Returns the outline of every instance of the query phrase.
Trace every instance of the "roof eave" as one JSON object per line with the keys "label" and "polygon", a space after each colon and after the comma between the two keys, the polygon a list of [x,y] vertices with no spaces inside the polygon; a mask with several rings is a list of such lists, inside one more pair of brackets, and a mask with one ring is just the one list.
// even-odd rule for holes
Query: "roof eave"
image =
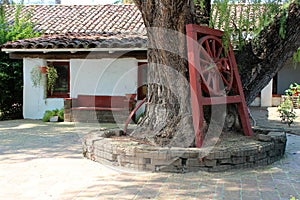
{"label": "roof eave", "polygon": [[111,53],[118,52],[140,51],[145,51],[148,49],[145,47],[134,47],[132,48],[74,48],[50,49],[13,49],[3,48],[0,50],[7,53],[22,52],[27,52],[25,53],[34,52],[48,53],[55,52],[68,52],[72,53],[81,52],[107,52]]}

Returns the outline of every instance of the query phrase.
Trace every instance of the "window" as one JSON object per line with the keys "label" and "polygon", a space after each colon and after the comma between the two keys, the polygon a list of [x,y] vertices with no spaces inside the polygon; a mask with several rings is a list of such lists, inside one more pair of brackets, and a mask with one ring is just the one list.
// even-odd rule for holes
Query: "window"
{"label": "window", "polygon": [[51,91],[47,91],[47,94],[48,98],[69,98],[70,88],[70,77],[69,62],[48,62],[47,65],[49,66],[53,66],[57,71],[58,77],[54,86],[52,94],[51,95]]}

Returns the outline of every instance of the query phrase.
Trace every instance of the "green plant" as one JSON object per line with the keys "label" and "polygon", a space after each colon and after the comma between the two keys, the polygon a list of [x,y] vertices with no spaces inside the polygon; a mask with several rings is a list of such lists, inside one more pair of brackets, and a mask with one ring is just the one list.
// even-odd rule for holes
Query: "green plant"
{"label": "green plant", "polygon": [[287,123],[289,127],[294,121],[295,118],[297,118],[295,111],[293,111],[293,103],[291,99],[290,98],[286,98],[278,107],[278,111],[280,114],[281,122],[286,123]]}
{"label": "green plant", "polygon": [[297,199],[296,198],[296,197],[291,195],[290,198],[290,200],[299,200]]}
{"label": "green plant", "polygon": [[296,49],[298,50],[293,54],[293,61],[295,65],[297,63],[300,62],[300,48]]}
{"label": "green plant", "polygon": [[292,83],[287,90],[285,90],[286,95],[289,96],[299,96],[300,94],[300,84],[294,83]]}
{"label": "green plant", "polygon": [[64,122],[64,109],[57,109],[53,110],[46,110],[42,119],[42,121],[47,122],[49,122],[51,117],[56,116],[58,116],[58,121],[62,122],[63,120]]}
{"label": "green plant", "polygon": [[225,48],[226,49],[228,45],[226,43],[229,39],[233,40],[231,42],[234,48],[241,50],[244,45],[249,42],[256,46],[260,44],[255,41],[256,40],[250,39],[257,35],[269,24],[273,21],[276,14],[280,13],[280,28],[278,33],[283,40],[285,37],[285,30],[287,15],[288,14],[287,10],[290,2],[283,4],[284,1],[280,0],[271,0],[264,4],[262,0],[248,1],[242,1],[247,4],[234,3],[229,0],[214,0],[212,5],[210,21],[209,26],[213,28],[222,29],[224,32],[223,40]]}
{"label": "green plant", "polygon": [[[23,64],[21,60],[13,60],[9,59],[9,55],[4,52],[0,52],[0,116],[0,120],[13,119],[17,119],[22,118],[23,89]],[[0,46],[8,41],[39,36],[42,33],[38,33],[33,30],[34,24],[31,22],[29,13],[22,13],[22,5],[14,5],[16,11],[14,16],[14,20],[9,20],[5,17],[11,15],[11,13],[6,13],[5,6],[0,4]]]}
{"label": "green plant", "polygon": [[59,121],[64,121],[64,109],[60,109],[57,114],[58,116]]}
{"label": "green plant", "polygon": [[55,84],[58,77],[58,74],[56,69],[52,66],[48,66],[46,67],[47,69],[47,86],[48,92],[49,90],[51,94],[53,93],[53,89]]}

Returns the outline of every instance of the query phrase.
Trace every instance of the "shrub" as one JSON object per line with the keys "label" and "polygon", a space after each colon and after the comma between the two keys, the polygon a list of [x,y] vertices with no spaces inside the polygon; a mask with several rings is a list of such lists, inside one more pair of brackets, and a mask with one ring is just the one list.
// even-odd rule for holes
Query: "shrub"
{"label": "shrub", "polygon": [[278,106],[278,111],[280,114],[281,121],[284,123],[287,123],[289,127],[293,122],[296,117],[297,117],[295,111],[293,111],[293,103],[291,99],[287,98]]}
{"label": "shrub", "polygon": [[63,122],[64,120],[64,109],[57,109],[53,110],[46,110],[43,117],[42,121],[47,122],[49,122],[51,117],[56,116],[58,116],[58,120],[59,122]]}
{"label": "shrub", "polygon": [[[23,72],[22,61],[16,60],[10,60],[8,55],[4,52],[0,52],[0,120],[22,118],[23,89]],[[33,32],[34,24],[31,23],[30,17],[30,13],[26,13],[25,12],[26,16],[21,16],[22,4],[18,5],[15,5],[15,17],[13,21],[7,21],[5,7],[6,6],[0,5],[0,46],[8,41],[12,41],[20,39],[27,38],[35,37],[41,35],[41,33]]]}

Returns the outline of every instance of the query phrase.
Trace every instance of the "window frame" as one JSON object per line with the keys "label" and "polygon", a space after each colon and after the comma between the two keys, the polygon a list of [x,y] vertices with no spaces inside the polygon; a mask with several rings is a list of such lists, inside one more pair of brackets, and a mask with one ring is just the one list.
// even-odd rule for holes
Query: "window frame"
{"label": "window frame", "polygon": [[[47,61],[47,66],[54,66],[56,68],[60,66],[67,66],[68,68],[68,92],[66,93],[57,93],[53,92],[51,95],[51,92],[47,89],[46,88],[46,92],[47,98],[69,98],[70,96],[70,62],[64,61],[49,61],[48,63]],[[45,87],[47,88],[49,87]]]}

